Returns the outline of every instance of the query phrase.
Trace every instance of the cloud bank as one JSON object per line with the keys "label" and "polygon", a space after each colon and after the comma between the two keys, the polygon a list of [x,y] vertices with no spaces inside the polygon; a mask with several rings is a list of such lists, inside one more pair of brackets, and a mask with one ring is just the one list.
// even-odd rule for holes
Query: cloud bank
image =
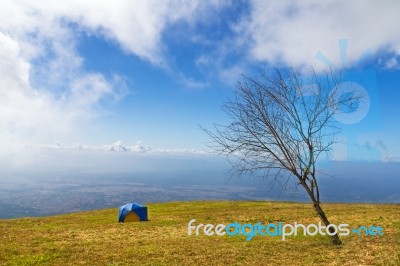
{"label": "cloud bank", "polygon": [[398,12],[400,5],[400,1],[382,1],[378,2],[370,0],[342,1],[331,0],[325,1],[312,0],[308,1],[294,1],[290,0],[278,1],[253,0],[251,4],[250,12],[241,22],[239,26],[239,34],[244,38],[252,40],[249,46],[249,55],[256,60],[266,61],[271,64],[286,64],[290,63],[296,66],[316,64],[315,55],[320,52],[335,65],[340,66],[342,63],[338,45],[338,39],[349,39],[349,49],[344,56],[347,64],[352,65],[363,56],[365,52],[378,53],[382,50],[393,55],[381,60],[382,66],[393,68],[398,67],[400,51],[400,36],[395,34],[398,30]]}
{"label": "cloud bank", "polygon": [[117,43],[122,50],[160,67],[167,67],[164,57],[163,31],[169,25],[178,21],[190,23],[206,12],[207,7],[220,7],[220,2],[184,1],[73,1],[56,2],[52,1],[10,1],[0,1],[0,125],[2,129],[0,136],[2,146],[14,147],[14,143],[30,141],[46,142],[68,136],[78,129],[82,131],[87,120],[102,114],[102,103],[118,100],[129,91],[122,76],[108,76],[103,73],[86,70],[84,66],[84,59],[79,53],[77,48],[81,34],[98,36],[108,41]]}
{"label": "cloud bank", "polygon": [[[175,76],[185,87],[204,88],[206,84],[187,76],[178,66],[170,67],[171,53],[167,37],[174,25],[185,25],[185,37],[189,39],[197,38],[196,44],[206,49],[194,59],[193,65],[205,69],[214,62],[218,62],[219,79],[234,80],[251,64],[266,62],[271,65],[280,64],[313,65],[319,62],[314,57],[319,51],[335,64],[340,65],[344,57],[349,64],[355,63],[368,49],[375,53],[381,66],[389,68],[399,68],[400,36],[397,32],[397,12],[400,8],[400,1],[320,1],[314,0],[302,2],[294,1],[250,1],[237,8],[242,10],[238,19],[234,14],[226,16],[229,32],[226,36],[219,35],[210,42],[208,36],[210,29],[224,31],[214,19],[235,3],[227,1],[134,1],[122,0],[110,1],[78,0],[64,1],[38,0],[22,1],[2,0],[0,4],[0,134],[0,145],[3,149],[16,147],[15,143],[51,143],[58,139],[67,138],[78,131],[83,131],[88,120],[102,115],[104,102],[115,102],[130,92],[124,77],[118,74],[111,76],[85,69],[85,59],[77,49],[82,34],[98,37],[116,44],[121,50],[168,72],[175,71]],[[337,39],[348,39],[348,53],[340,55]],[[195,25],[200,22],[206,24],[209,30],[203,31]],[[117,150],[125,148],[116,144],[110,148]],[[385,51],[384,57],[379,51]]]}

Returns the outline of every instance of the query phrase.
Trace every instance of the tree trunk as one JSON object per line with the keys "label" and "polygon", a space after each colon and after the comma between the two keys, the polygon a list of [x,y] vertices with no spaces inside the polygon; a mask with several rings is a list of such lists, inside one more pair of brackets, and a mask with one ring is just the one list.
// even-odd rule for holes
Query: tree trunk
{"label": "tree trunk", "polygon": [[[313,205],[315,210],[319,216],[321,220],[325,225],[326,226],[330,225],[330,223],[321,207],[320,206],[319,202],[313,200]],[[342,242],[339,238],[338,233],[335,234],[330,236],[329,236],[333,245],[341,245],[342,243]],[[329,230],[332,234],[334,231],[334,230],[331,226],[329,229]]]}
{"label": "tree trunk", "polygon": [[[330,225],[330,223],[324,212],[321,207],[318,199],[315,197],[313,192],[309,187],[304,180],[302,178],[301,183],[302,185],[305,189],[309,195],[311,200],[312,200],[313,206],[314,208],[321,220],[324,224],[326,226]],[[333,245],[340,245],[343,243],[342,242],[339,238],[338,233],[329,236]],[[334,232],[334,228],[329,228],[329,230],[332,234]]]}

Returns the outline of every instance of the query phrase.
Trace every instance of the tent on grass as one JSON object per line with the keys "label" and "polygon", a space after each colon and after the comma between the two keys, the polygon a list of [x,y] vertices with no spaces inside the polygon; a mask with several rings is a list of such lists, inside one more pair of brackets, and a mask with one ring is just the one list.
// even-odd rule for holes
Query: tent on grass
{"label": "tent on grass", "polygon": [[118,220],[118,222],[126,222],[143,221],[147,221],[148,219],[147,211],[147,207],[139,204],[137,203],[130,203],[119,207]]}

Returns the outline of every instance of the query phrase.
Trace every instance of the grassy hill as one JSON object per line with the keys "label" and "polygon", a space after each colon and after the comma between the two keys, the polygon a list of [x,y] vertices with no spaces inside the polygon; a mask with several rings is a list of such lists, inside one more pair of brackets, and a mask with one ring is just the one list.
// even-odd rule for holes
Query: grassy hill
{"label": "grassy hill", "polygon": [[244,236],[187,236],[188,221],[195,218],[197,223],[227,224],[237,221],[241,223],[292,223],[296,222],[306,224],[319,222],[310,204],[281,202],[264,202],[218,201],[216,202],[181,202],[148,204],[149,222],[117,224],[117,208],[47,217],[0,220],[0,265],[136,265],[140,264],[163,265],[247,265],[251,264],[266,265],[400,265],[400,205],[348,204],[324,204],[325,211],[333,224],[348,223],[350,227],[364,225],[378,225],[384,228],[384,236],[359,236],[352,234],[342,237],[343,245],[339,247],[332,246],[326,236],[290,236],[285,242],[279,237],[268,237],[256,236],[250,241],[246,241]]}

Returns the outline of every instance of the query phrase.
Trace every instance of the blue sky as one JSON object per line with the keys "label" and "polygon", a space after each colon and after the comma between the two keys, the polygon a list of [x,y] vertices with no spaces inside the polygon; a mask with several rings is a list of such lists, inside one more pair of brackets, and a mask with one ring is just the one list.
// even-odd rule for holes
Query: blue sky
{"label": "blue sky", "polygon": [[[397,15],[400,5],[398,1],[303,1],[171,1],[65,1],[61,4],[50,1],[6,1],[0,3],[0,134],[1,155],[3,159],[30,160],[36,155],[24,156],[28,152],[35,153],[42,148],[79,150],[84,149],[139,152],[199,153],[206,149],[207,136],[200,130],[199,125],[209,127],[214,123],[224,123],[226,117],[220,107],[232,95],[236,81],[240,80],[242,74],[253,75],[265,68],[294,66],[302,70],[312,66],[318,71],[327,70],[327,62],[316,55],[323,54],[332,64],[345,67],[345,79],[362,85],[371,97],[366,118],[356,123],[342,125],[341,143],[333,150],[333,158],[339,160],[361,160],[400,161],[399,125],[397,116],[400,112],[400,40],[398,36]],[[366,51],[369,56],[363,60]]]}

